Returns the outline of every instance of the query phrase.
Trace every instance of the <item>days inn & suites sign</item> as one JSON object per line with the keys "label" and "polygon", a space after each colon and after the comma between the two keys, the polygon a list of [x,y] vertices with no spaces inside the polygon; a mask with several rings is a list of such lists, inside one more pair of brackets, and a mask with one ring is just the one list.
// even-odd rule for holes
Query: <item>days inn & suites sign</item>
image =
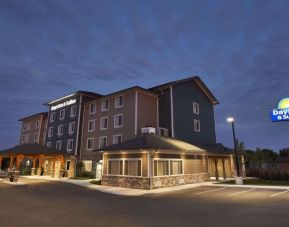
{"label": "days inn & suites sign", "polygon": [[279,102],[278,107],[277,109],[273,109],[271,112],[271,118],[273,122],[285,121],[289,121],[289,98],[284,98]]}

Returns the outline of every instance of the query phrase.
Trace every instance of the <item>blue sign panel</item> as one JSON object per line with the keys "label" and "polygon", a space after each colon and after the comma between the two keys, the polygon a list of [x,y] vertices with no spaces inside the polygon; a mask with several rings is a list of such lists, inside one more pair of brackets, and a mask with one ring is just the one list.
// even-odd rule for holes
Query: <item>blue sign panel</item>
{"label": "blue sign panel", "polygon": [[289,108],[286,108],[282,109],[273,109],[271,112],[271,118],[273,122],[284,121],[289,121]]}

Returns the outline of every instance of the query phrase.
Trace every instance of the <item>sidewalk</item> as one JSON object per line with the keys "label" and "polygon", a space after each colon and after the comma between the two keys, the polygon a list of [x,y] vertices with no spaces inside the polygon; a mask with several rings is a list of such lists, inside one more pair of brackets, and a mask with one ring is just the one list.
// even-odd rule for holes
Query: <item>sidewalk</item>
{"label": "sidewalk", "polygon": [[151,194],[164,193],[187,189],[191,188],[195,188],[201,186],[211,185],[212,183],[213,182],[208,182],[192,184],[181,185],[177,186],[164,188],[149,190],[135,189],[119,187],[106,186],[98,185],[91,184],[90,181],[94,179],[88,180],[79,180],[64,178],[61,179],[48,177],[32,176],[21,176],[23,177],[31,179],[37,179],[54,181],[61,182],[69,183],[95,190],[102,192],[107,193],[118,195],[131,196],[138,196],[147,194]]}

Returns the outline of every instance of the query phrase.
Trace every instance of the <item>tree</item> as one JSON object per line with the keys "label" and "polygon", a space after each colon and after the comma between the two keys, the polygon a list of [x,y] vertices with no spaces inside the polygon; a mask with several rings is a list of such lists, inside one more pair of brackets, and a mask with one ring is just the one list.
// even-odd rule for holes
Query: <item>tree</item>
{"label": "tree", "polygon": [[279,155],[282,157],[289,157],[289,148],[284,148],[279,150]]}

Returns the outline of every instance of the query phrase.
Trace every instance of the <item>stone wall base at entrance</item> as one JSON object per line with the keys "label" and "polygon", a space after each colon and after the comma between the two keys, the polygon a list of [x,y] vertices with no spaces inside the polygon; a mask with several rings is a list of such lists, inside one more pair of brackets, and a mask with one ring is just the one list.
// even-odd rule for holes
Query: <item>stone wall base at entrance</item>
{"label": "stone wall base at entrance", "polygon": [[[197,174],[191,174],[172,176],[153,177],[151,180],[152,185],[152,189],[168,187],[180,185],[185,184],[201,183],[209,180],[209,174],[207,173],[201,173]],[[123,187],[137,189],[144,189],[149,190],[150,188],[150,178],[136,177],[115,176],[103,175],[102,177],[101,184],[104,185],[110,186]]]}

